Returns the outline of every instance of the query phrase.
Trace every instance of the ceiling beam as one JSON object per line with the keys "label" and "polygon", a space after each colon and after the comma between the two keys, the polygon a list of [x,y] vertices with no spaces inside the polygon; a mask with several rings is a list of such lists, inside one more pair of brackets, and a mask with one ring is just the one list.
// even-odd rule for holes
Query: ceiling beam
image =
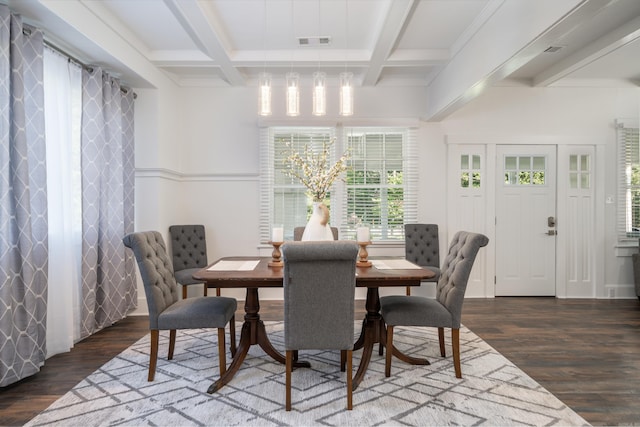
{"label": "ceiling beam", "polygon": [[224,79],[232,86],[245,86],[245,80],[235,67],[230,58],[228,51],[225,47],[224,33],[214,12],[209,4],[196,0],[164,0],[164,2],[183,28],[199,49],[212,58],[220,69]]}
{"label": "ceiling beam", "polygon": [[417,0],[396,0],[392,2],[383,25],[379,34],[372,52],[370,63],[367,71],[364,75],[362,83],[363,86],[373,86],[378,82],[384,66],[392,50],[402,33],[408,19],[411,15],[412,10],[417,6]]}
{"label": "ceiling beam", "polygon": [[[541,53],[556,40],[561,38],[600,12],[616,0],[539,0],[545,2],[545,7],[539,7],[538,3],[510,0],[502,3],[475,35],[441,71],[431,84],[429,88],[426,113],[421,119],[425,121],[440,121],[483,93],[497,82],[503,79]],[[521,25],[522,17],[528,17],[527,26]]]}
{"label": "ceiling beam", "polygon": [[593,43],[576,52],[534,77],[533,82],[533,86],[548,86],[600,58],[627,44],[634,42],[640,38],[640,17],[637,17],[611,32],[601,37]]}

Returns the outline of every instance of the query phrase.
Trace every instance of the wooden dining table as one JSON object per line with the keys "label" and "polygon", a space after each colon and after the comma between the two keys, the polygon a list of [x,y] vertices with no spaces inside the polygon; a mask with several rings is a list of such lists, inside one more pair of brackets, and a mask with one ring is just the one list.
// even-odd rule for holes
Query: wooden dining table
{"label": "wooden dining table", "polygon": [[[269,267],[271,257],[224,257],[193,274],[193,278],[206,283],[208,287],[223,288],[246,288],[246,295],[244,307],[245,315],[237,350],[230,365],[224,374],[208,388],[207,392],[211,394],[218,390],[230,381],[240,368],[251,346],[258,345],[270,356],[280,363],[285,364],[285,356],[275,349],[269,339],[263,322],[260,318],[259,288],[283,288],[283,267]],[[360,335],[354,345],[354,350],[364,349],[357,372],[353,379],[353,391],[361,383],[369,364],[376,343],[384,344],[386,336],[384,325],[380,312],[379,287],[396,287],[419,286],[422,280],[431,278],[436,274],[431,270],[413,265],[409,268],[378,268],[374,265],[370,267],[356,267],[356,287],[367,287],[365,307],[366,311]],[[405,361],[416,364],[428,364],[427,359],[418,359],[407,356],[394,347],[393,354]],[[256,267],[249,269],[218,269],[221,265],[257,262]],[[311,367],[308,362],[296,360],[294,367]]]}

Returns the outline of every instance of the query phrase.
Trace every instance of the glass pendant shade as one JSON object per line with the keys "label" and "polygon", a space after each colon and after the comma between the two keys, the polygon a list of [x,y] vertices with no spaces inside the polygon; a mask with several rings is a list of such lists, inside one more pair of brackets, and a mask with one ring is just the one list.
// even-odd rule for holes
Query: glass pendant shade
{"label": "glass pendant shade", "polygon": [[313,75],[313,105],[312,114],[315,116],[324,116],[326,113],[326,74],[323,72],[315,72]]}
{"label": "glass pendant shade", "polygon": [[259,114],[262,116],[270,116],[272,113],[272,97],[271,74],[269,73],[261,73],[259,77]]}
{"label": "glass pendant shade", "polygon": [[291,72],[286,74],[286,116],[297,116],[300,114],[299,103],[299,74],[297,73]]}
{"label": "glass pendant shade", "polygon": [[353,79],[353,73],[349,72],[340,73],[340,116],[349,116],[353,115],[354,111],[354,102]]}

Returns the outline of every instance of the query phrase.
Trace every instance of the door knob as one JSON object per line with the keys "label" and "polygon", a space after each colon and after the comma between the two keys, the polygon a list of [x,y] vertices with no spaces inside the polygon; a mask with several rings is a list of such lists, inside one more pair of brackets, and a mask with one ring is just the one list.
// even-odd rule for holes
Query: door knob
{"label": "door knob", "polygon": [[554,236],[557,235],[557,231],[555,230],[548,230],[546,234],[550,236]]}

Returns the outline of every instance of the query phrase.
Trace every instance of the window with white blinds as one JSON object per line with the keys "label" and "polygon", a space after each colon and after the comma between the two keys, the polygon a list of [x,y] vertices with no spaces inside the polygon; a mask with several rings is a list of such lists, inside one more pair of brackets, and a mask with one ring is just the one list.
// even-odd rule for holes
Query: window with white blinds
{"label": "window with white blinds", "polygon": [[618,210],[617,214],[618,230],[618,241],[636,240],[640,235],[640,154],[638,124],[636,120],[618,120],[616,124],[617,132],[618,158]]}
{"label": "window with white blinds", "polygon": [[417,221],[417,165],[415,131],[407,128],[373,128],[369,127],[347,128],[310,128],[273,127],[263,130],[261,137],[261,163],[262,187],[260,235],[262,243],[269,241],[271,225],[278,224],[284,226],[285,240],[293,239],[293,227],[305,225],[311,212],[311,200],[306,194],[306,188],[293,179],[283,174],[284,158],[290,147],[300,151],[304,150],[305,145],[317,151],[326,142],[335,139],[331,154],[333,163],[347,149],[351,154],[348,164],[348,169],[341,179],[335,182],[325,202],[330,210],[330,225],[340,228],[340,239],[355,239],[357,225],[364,224],[370,226],[372,241],[404,240],[404,223]]}

